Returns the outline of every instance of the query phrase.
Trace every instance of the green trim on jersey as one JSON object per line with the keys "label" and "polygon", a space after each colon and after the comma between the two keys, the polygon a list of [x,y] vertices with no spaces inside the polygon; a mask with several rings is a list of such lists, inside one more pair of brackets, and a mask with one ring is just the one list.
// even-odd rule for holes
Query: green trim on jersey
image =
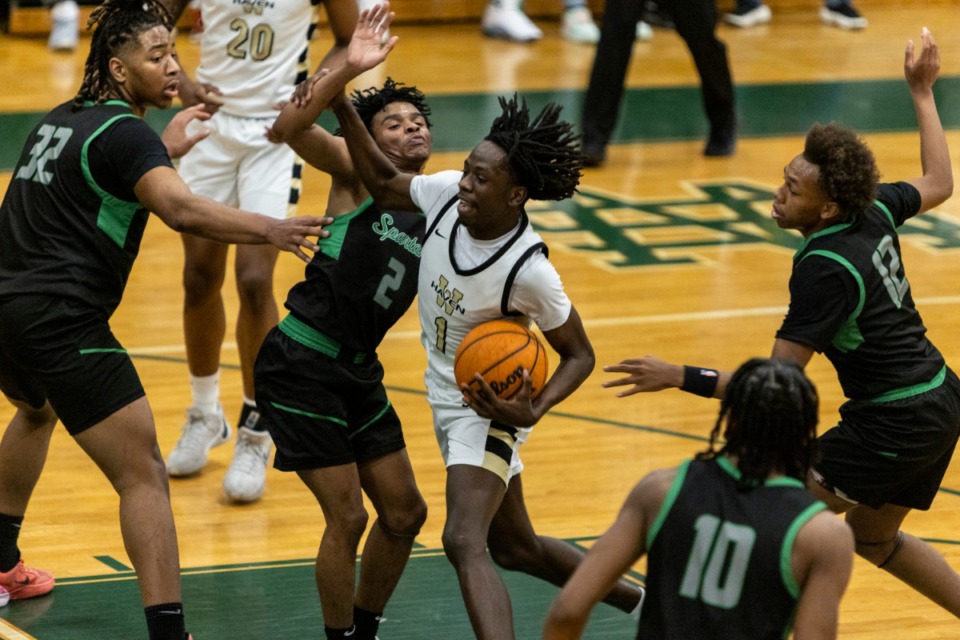
{"label": "green trim on jersey", "polygon": [[[339,357],[342,347],[339,342],[323,333],[304,323],[291,315],[287,315],[278,325],[278,329],[297,342],[307,347],[334,359]],[[354,364],[362,364],[367,358],[367,354],[359,351],[352,359]]]}
{"label": "green trim on jersey", "polygon": [[348,230],[350,223],[373,203],[373,197],[368,197],[364,202],[351,212],[333,217],[333,224],[323,227],[329,232],[329,236],[325,238],[319,243],[321,253],[335,260],[339,259]]}
{"label": "green trim on jersey", "polygon": [[88,349],[80,349],[79,352],[80,355],[86,355],[100,353],[127,353],[127,350],[123,348],[90,348]]}
{"label": "green trim on jersey", "polygon": [[[805,488],[805,483],[798,479],[786,476],[778,476],[773,478],[765,480],[762,485],[766,487],[786,487]],[[741,472],[736,466],[730,458],[725,455],[713,459],[721,469],[738,481],[741,479]]]}
{"label": "green trim on jersey", "polygon": [[866,402],[877,403],[885,403],[910,397],[925,393],[941,386],[945,379],[946,371],[946,365],[944,365],[935,377],[930,381],[898,389],[895,389],[875,397],[865,400]]}
{"label": "green trim on jersey", "polygon": [[[97,218],[97,227],[122,249],[125,247],[127,235],[136,213],[143,205],[138,202],[129,202],[116,197],[107,192],[97,184],[90,169],[88,155],[90,143],[96,138],[107,128],[119,120],[125,118],[137,118],[133,113],[117,115],[109,119],[90,136],[83,144],[81,156],[81,168],[89,187],[100,197],[102,202]],[[127,103],[119,101],[109,101],[118,103],[130,107]]]}
{"label": "green trim on jersey", "polygon": [[833,338],[831,343],[841,352],[846,353],[852,351],[865,342],[864,338],[857,323],[866,301],[865,285],[861,276],[855,266],[842,256],[832,251],[820,250],[813,250],[801,257],[800,262],[813,254],[833,260],[845,267],[853,276],[857,284],[859,295],[859,301],[857,306],[844,323]]}
{"label": "green trim on jersey", "polygon": [[[826,503],[818,501],[809,506],[794,519],[783,538],[780,557],[780,570],[784,585],[788,592],[797,600],[800,596],[800,587],[793,573],[792,562],[792,551],[800,529],[815,515],[827,509]],[[792,626],[792,621],[788,628],[788,632]]]}
{"label": "green trim on jersey", "polygon": [[678,466],[675,478],[648,533],[647,537],[646,548],[648,552],[651,549],[656,537],[679,494],[684,482],[687,473],[692,460],[686,460]]}
{"label": "green trim on jersey", "polygon": [[885,204],[875,199],[874,204],[883,211],[891,225],[895,230],[897,225],[892,214]]}

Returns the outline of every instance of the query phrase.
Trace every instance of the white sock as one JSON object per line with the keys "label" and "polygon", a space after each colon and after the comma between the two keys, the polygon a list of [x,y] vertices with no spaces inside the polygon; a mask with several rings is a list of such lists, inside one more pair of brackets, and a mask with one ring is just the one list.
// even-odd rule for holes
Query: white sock
{"label": "white sock", "polygon": [[219,370],[215,373],[208,376],[195,376],[191,374],[190,379],[193,401],[193,405],[199,409],[204,413],[212,413],[216,412],[220,409],[219,398],[219,377],[220,373]]}
{"label": "white sock", "polygon": [[244,394],[243,395],[243,403],[248,406],[255,409],[256,407],[256,402],[254,399],[249,397]]}

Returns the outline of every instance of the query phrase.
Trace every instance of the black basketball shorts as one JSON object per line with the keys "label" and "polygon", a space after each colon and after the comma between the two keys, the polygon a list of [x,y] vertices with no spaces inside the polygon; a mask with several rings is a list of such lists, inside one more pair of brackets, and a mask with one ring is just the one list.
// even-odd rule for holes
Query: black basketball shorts
{"label": "black basketball shorts", "polygon": [[261,346],[255,366],[255,388],[258,407],[276,446],[274,466],[281,471],[297,471],[363,462],[405,448],[400,421],[383,387],[383,369],[378,359],[362,364],[340,362],[302,344],[275,327]]}
{"label": "black basketball shorts", "polygon": [[70,434],[75,436],[145,395],[141,382],[128,354],[112,333],[103,312],[84,308],[72,301],[46,296],[20,296],[0,301],[0,390],[9,397],[40,409],[48,400]]}
{"label": "black basketball shorts", "polygon": [[827,482],[857,502],[876,508],[888,503],[920,510],[929,509],[949,464],[960,433],[960,382],[952,370],[947,367],[944,380],[939,386],[920,394],[888,402],[849,401],[840,408],[841,420],[838,425],[824,433],[819,439],[820,459],[814,466]]}

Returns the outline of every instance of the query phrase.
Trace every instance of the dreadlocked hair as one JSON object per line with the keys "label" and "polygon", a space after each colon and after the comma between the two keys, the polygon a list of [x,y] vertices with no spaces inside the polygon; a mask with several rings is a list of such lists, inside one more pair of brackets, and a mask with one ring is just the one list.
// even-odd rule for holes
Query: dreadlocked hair
{"label": "dreadlocked hair", "polygon": [[818,186],[829,199],[837,203],[845,219],[868,208],[875,198],[880,176],[873,153],[866,144],[854,131],[835,123],[826,125],[816,124],[807,133],[803,155],[804,159],[818,167],[820,173]]}
{"label": "dreadlocked hair", "polygon": [[109,69],[109,61],[131,42],[136,41],[142,33],[158,26],[172,29],[174,19],[165,5],[158,0],[107,0],[91,13],[86,29],[96,28],[93,34],[89,55],[86,60],[82,84],[73,101],[75,109],[87,102],[98,104],[117,97],[121,92]]}
{"label": "dreadlocked hair", "polygon": [[424,118],[427,128],[431,128],[432,124],[429,119],[431,110],[427,103],[424,94],[414,86],[407,86],[402,83],[398,83],[388,76],[381,88],[372,87],[362,90],[356,90],[350,95],[351,101],[364,125],[370,132],[374,116],[391,103],[400,102],[406,102],[412,104]]}
{"label": "dreadlocked hair", "polygon": [[573,125],[558,118],[562,107],[554,103],[548,103],[532,121],[525,98],[519,103],[515,93],[510,100],[499,98],[502,114],[495,119],[485,140],[492,142],[502,148],[506,153],[508,164],[520,185],[526,187],[530,198],[538,200],[560,200],[570,197],[575,193],[581,176],[582,162],[578,135],[573,133]]}
{"label": "dreadlocked hair", "polygon": [[[711,433],[709,449],[697,455],[697,459],[711,459],[727,454],[736,457],[740,476],[738,488],[747,489],[761,485],[771,473],[779,473],[804,481],[816,454],[816,433],[819,400],[815,387],[796,363],[777,359],[755,358],[743,364],[733,375],[727,387],[716,423]],[[715,446],[725,422],[723,437],[726,442],[718,452]]]}

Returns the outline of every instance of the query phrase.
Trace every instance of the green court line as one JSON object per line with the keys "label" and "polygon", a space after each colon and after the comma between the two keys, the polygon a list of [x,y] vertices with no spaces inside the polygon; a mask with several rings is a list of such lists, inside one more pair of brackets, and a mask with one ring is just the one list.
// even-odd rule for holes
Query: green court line
{"label": "green court line", "polygon": [[[740,137],[764,137],[801,135],[815,122],[841,121],[863,133],[909,131],[916,130],[916,121],[905,82],[901,79],[885,80],[749,84],[736,86]],[[618,126],[613,137],[613,143],[695,140],[703,138],[708,130],[698,87],[687,86],[632,88],[626,90]],[[432,109],[434,151],[439,152],[472,149],[485,131],[485,126],[500,112],[496,93],[442,94],[427,96]],[[11,171],[27,136],[44,112],[0,113],[0,136],[10,143],[0,146],[0,171]],[[960,128],[960,76],[939,77],[934,88],[942,121],[946,128]],[[551,100],[563,106],[565,117],[579,125],[584,95],[583,90],[523,91],[532,108],[538,109]],[[148,111],[146,121],[160,131],[176,113],[176,109]],[[319,121],[330,130],[336,129],[334,117],[326,112]]]}
{"label": "green court line", "polygon": [[118,572],[132,572],[133,568],[108,555],[103,555],[101,556],[93,556],[99,561]]}
{"label": "green court line", "polygon": [[[322,620],[316,594],[313,558],[246,569],[238,565],[227,565],[222,571],[185,569],[182,578],[185,610],[190,630],[198,640],[285,638],[322,638]],[[40,640],[81,640],[109,638],[141,638],[146,636],[136,581],[130,574],[58,581],[58,588],[44,597],[18,602],[0,610],[0,617]],[[379,636],[385,640],[422,640],[426,638],[466,638],[473,637],[454,571],[440,549],[415,551],[387,608]],[[538,638],[544,616],[558,588],[524,574],[500,572],[511,595],[518,638]],[[604,605],[595,610],[585,638],[596,640],[614,637],[631,637],[635,632],[635,622],[626,614]],[[642,584],[643,576],[632,572],[629,579]]]}

